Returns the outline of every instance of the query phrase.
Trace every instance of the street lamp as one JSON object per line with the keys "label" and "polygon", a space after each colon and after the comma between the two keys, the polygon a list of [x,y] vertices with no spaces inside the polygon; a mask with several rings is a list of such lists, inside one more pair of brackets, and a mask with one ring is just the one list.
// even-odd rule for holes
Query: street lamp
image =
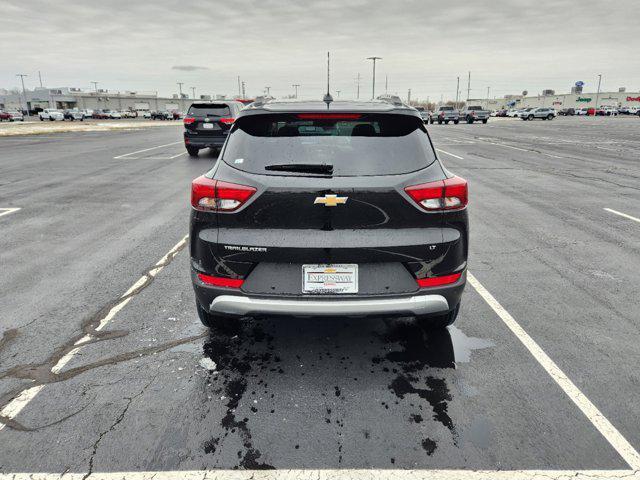
{"label": "street lamp", "polygon": [[382,59],[382,57],[373,56],[371,57],[367,57],[368,60],[372,60],[373,62],[372,83],[372,99],[375,99],[375,83],[376,65],[376,61]]}
{"label": "street lamp", "polygon": [[295,99],[299,98],[298,97],[298,88],[302,85],[298,84],[294,84],[292,85],[295,89]]}
{"label": "street lamp", "polygon": [[595,109],[594,114],[594,118],[597,114],[598,104],[599,100],[599,96],[601,84],[601,79],[602,75],[600,74],[597,76],[599,77],[597,91],[596,96]]}

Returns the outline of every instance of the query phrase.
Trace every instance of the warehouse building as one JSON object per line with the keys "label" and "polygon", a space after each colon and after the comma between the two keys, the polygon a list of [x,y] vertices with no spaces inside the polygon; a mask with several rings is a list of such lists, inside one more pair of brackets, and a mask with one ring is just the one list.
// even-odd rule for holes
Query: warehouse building
{"label": "warehouse building", "polygon": [[[26,91],[24,95],[22,92],[12,92],[0,90],[0,110],[22,110],[27,109],[31,112],[36,112],[46,108],[90,110],[144,111],[161,110],[171,111],[176,110],[184,112],[194,100],[183,94],[181,98],[177,93],[169,97],[158,96],[157,92],[116,91],[99,89],[92,91],[84,91],[74,87],[46,88],[41,87]],[[210,95],[202,95],[197,100],[211,100]]]}
{"label": "warehouse building", "polygon": [[551,90],[544,91],[543,94],[533,96],[513,95],[508,95],[503,98],[495,99],[469,99],[467,103],[471,105],[479,105],[489,110],[494,110],[514,108],[543,107],[552,107],[556,109],[569,108],[595,107],[597,102],[597,106],[611,106],[615,107],[628,106],[640,106],[640,92],[627,92],[622,88],[615,92],[604,92],[594,93],[575,92],[564,94],[556,94]]}

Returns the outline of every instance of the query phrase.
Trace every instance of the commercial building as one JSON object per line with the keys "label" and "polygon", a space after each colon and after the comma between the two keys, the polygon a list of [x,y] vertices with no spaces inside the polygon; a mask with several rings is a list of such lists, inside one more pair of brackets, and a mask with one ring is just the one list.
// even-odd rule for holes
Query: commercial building
{"label": "commercial building", "polygon": [[526,96],[518,95],[508,95],[503,98],[495,99],[469,99],[467,104],[479,105],[487,109],[492,110],[514,108],[543,107],[552,107],[557,109],[566,108],[576,108],[602,106],[612,106],[616,107],[627,106],[640,106],[640,92],[627,92],[621,89],[623,91],[592,93],[576,92],[564,94],[556,94],[546,90],[545,95]]}
{"label": "commercial building", "polygon": [[[158,96],[157,92],[116,91],[100,89],[93,91],[84,91],[80,89],[71,87],[62,87],[58,88],[37,88],[26,91],[26,95],[21,92],[0,90],[0,110],[22,110],[27,109],[32,112],[47,108],[66,109],[115,110],[122,111],[126,110],[137,111],[164,110],[171,111],[176,110],[185,111],[194,99],[190,98],[184,93],[181,98],[177,93],[169,97]],[[210,100],[210,95],[201,95],[197,100]]]}

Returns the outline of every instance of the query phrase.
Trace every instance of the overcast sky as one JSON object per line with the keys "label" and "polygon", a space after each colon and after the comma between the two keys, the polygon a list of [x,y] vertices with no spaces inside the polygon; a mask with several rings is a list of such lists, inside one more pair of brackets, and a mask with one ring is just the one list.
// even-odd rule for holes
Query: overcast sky
{"label": "overcast sky", "polygon": [[324,90],[326,50],[332,53],[332,90],[343,98],[355,98],[357,73],[361,75],[360,98],[371,97],[371,62],[365,58],[374,55],[383,57],[377,68],[376,93],[384,93],[386,74],[390,92],[406,97],[409,87],[413,98],[455,98],[457,76],[466,99],[467,72],[471,70],[471,97],[486,97],[487,87],[491,87],[490,97],[525,91],[536,93],[547,87],[565,93],[578,80],[585,81],[585,91],[595,91],[598,72],[603,74],[603,90],[626,86],[628,90],[640,90],[639,32],[640,0],[541,0],[484,0],[462,1],[402,0],[371,1],[327,0],[209,0],[205,1],[157,0],[146,2],[127,0],[0,0],[0,89],[20,85],[15,73],[27,73],[26,88],[37,86],[39,69],[45,86],[91,87],[90,81],[99,81],[99,88],[118,90],[148,90],[168,94],[178,92],[177,82],[184,82],[184,91],[196,86],[196,94],[237,93],[237,75],[246,82],[248,97],[260,94],[267,85],[275,97],[293,93],[292,84],[300,84],[300,94],[306,98],[318,98]]}

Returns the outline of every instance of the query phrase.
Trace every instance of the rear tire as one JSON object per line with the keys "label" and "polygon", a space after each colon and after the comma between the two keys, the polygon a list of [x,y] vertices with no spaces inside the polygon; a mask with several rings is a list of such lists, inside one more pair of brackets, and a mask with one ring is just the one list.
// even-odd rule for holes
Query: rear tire
{"label": "rear tire", "polygon": [[209,328],[219,328],[223,330],[229,329],[239,320],[234,318],[221,315],[213,315],[207,310],[196,300],[196,307],[199,318],[203,325]]}
{"label": "rear tire", "polygon": [[452,324],[453,324],[457,317],[460,307],[460,303],[458,303],[453,309],[445,314],[436,316],[422,316],[416,317],[418,324],[425,330],[438,330],[443,329]]}
{"label": "rear tire", "polygon": [[454,120],[454,124],[457,124],[455,125],[459,124],[459,120]]}
{"label": "rear tire", "polygon": [[445,120],[444,124],[445,122],[445,124],[449,124],[449,120]]}
{"label": "rear tire", "polygon": [[552,120],[553,119],[553,115],[551,114],[550,113],[547,117],[548,120]]}
{"label": "rear tire", "polygon": [[186,146],[186,149],[190,157],[198,157],[199,149],[199,148],[191,146]]}
{"label": "rear tire", "polygon": [[439,126],[440,125],[443,123],[442,120],[439,119],[438,122]]}
{"label": "rear tire", "polygon": [[482,122],[484,124],[486,124],[488,120],[489,119],[483,119]]}
{"label": "rear tire", "polygon": [[529,115],[527,118],[529,119],[527,120],[533,120],[534,118],[534,116],[533,115]]}

